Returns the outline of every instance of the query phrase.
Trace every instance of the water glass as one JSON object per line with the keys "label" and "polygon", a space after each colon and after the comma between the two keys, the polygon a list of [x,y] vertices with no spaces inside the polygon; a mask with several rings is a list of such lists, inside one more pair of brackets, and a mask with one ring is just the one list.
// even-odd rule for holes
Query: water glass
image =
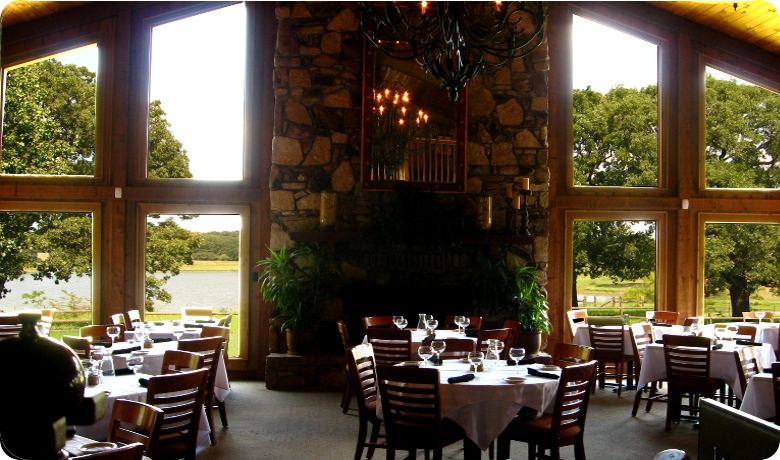
{"label": "water glass", "polygon": [[526,351],[523,347],[518,347],[516,348],[510,348],[509,352],[509,356],[515,361],[516,373],[518,374],[520,373],[519,366],[519,362],[525,357]]}
{"label": "water glass", "polygon": [[469,352],[467,356],[470,363],[473,367],[476,373],[478,372],[484,361],[484,353],[480,351],[473,352]]}
{"label": "water glass", "polygon": [[466,329],[470,324],[470,318],[466,317],[464,317],[461,323],[463,328],[463,332],[465,335]]}
{"label": "water glass", "polygon": [[401,320],[405,318],[402,316],[393,316],[393,324],[395,324],[397,328],[398,326],[398,324],[400,320]]}
{"label": "water glass", "polygon": [[403,330],[408,324],[408,320],[402,317],[401,318],[396,324],[396,326],[399,328],[397,329]]}
{"label": "water glass", "polygon": [[117,326],[110,326],[106,328],[106,333],[111,339],[112,343],[112,347],[116,339],[120,334],[120,328]]}
{"label": "water glass", "polygon": [[458,332],[462,332],[463,325],[462,324],[464,317],[465,316],[455,316],[454,321],[455,323],[458,327]]}
{"label": "water glass", "polygon": [[440,365],[441,361],[441,355],[446,349],[446,341],[439,339],[431,341],[431,346],[433,350],[436,355],[437,361]]}
{"label": "water glass", "polygon": [[428,364],[428,359],[432,357],[434,353],[432,346],[422,345],[418,347],[418,354],[423,360],[423,367],[427,366]]}

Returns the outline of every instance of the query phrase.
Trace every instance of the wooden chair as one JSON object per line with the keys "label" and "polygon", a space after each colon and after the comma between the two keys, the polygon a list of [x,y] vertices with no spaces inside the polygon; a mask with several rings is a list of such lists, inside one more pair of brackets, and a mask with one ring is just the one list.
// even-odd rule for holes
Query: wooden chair
{"label": "wooden chair", "polygon": [[342,412],[346,414],[348,412],[352,397],[354,396],[355,390],[352,386],[349,367],[349,362],[352,357],[350,350],[351,345],[349,341],[347,326],[342,320],[337,320],[336,325],[340,335],[347,363],[345,366],[346,382],[341,404]]}
{"label": "wooden chair", "polygon": [[48,309],[41,309],[41,317],[39,321],[43,326],[43,331],[44,335],[49,336],[53,323],[54,317],[57,310],[53,308]]}
{"label": "wooden chair", "polygon": [[[755,311],[742,312],[743,320],[758,320],[757,316]],[[772,311],[764,311],[765,315],[762,319],[762,321],[767,320],[770,322],[774,322],[774,315]]]}
{"label": "wooden chair", "polygon": [[227,350],[229,345],[230,337],[230,328],[223,326],[216,326],[202,325],[200,338],[213,337],[221,337],[223,340],[223,348],[222,346],[223,353],[227,354]]}
{"label": "wooden chair", "polygon": [[80,337],[74,336],[64,335],[61,337],[61,341],[71,348],[77,355],[81,359],[89,359],[91,341],[89,337]]}
{"label": "wooden chair", "polygon": [[521,329],[521,325],[518,321],[510,319],[505,319],[501,327],[510,329],[510,336],[506,344],[506,348],[516,347]]}
{"label": "wooden chair", "polygon": [[128,310],[126,313],[128,321],[127,323],[131,329],[132,327],[133,329],[133,324],[137,322],[142,322],[142,317],[141,319],[140,311],[136,309],[132,310]]}
{"label": "wooden chair", "polygon": [[683,325],[689,327],[697,323],[700,329],[704,324],[704,317],[702,316],[695,316],[693,317],[688,317],[684,320]]}
{"label": "wooden chair", "polygon": [[[589,400],[597,366],[596,361],[568,366],[562,369],[560,382],[556,394],[552,414],[544,415],[536,419],[531,419],[521,416],[516,417],[501,434],[498,439],[497,458],[501,460],[509,458],[510,444],[512,440],[528,443],[528,459],[550,458],[560,459],[560,447],[574,445],[575,459],[585,460],[584,435],[585,421],[589,404]],[[550,456],[545,458],[544,453],[550,449]]]}
{"label": "wooden chair", "polygon": [[0,339],[4,339],[6,338],[18,336],[22,328],[21,323],[16,325],[0,325]]}
{"label": "wooden chair", "polygon": [[116,447],[118,448],[100,452],[77,457],[82,460],[141,460],[144,456],[144,446],[140,443],[133,443],[127,445]]}
{"label": "wooden chair", "polygon": [[735,336],[735,340],[744,340],[755,341],[757,330],[756,326],[746,325],[739,325],[738,328],[737,335]]}
{"label": "wooden chair", "polygon": [[[460,315],[470,319],[470,325],[466,328],[470,328],[473,330],[479,330],[482,326],[482,322],[483,318],[480,316]],[[445,315],[444,323],[443,327],[439,327],[442,329],[458,329],[458,327],[455,323],[455,315]]]}
{"label": "wooden chair", "polygon": [[[634,372],[637,377],[641,372],[641,366],[645,353],[647,345],[654,343],[654,339],[652,327],[651,323],[638,323],[630,326],[631,340],[633,352]],[[636,391],[635,397],[632,410],[632,417],[636,415],[639,405],[642,401],[647,401],[646,412],[651,410],[653,402],[658,402],[667,403],[667,395],[664,393],[657,393],[659,382],[648,382],[645,387]]]}
{"label": "wooden chair", "polygon": [[215,435],[215,427],[213,419],[213,409],[218,408],[223,428],[228,426],[225,403],[214,397],[214,389],[220,358],[222,351],[223,339],[220,335],[216,337],[203,337],[196,339],[180,340],[178,343],[178,350],[195,353],[203,357],[202,368],[208,369],[209,373],[205,398],[204,403],[207,419],[210,429],[210,440],[212,445],[216,444]]}
{"label": "wooden chair", "polygon": [[[455,359],[466,358],[470,352],[473,352],[475,348],[475,342],[470,339],[464,339],[449,338],[445,339],[441,339],[447,344],[445,350],[441,355],[441,359]],[[423,340],[421,344],[424,345],[430,345],[432,341],[430,340]]]}
{"label": "wooden chair", "polygon": [[[79,331],[81,337],[91,337],[93,342],[112,342],[112,338],[107,335],[107,328],[110,327],[115,326],[114,324],[92,325],[81,327]],[[118,342],[125,342],[124,333],[124,326],[120,325],[115,325],[120,328],[120,333],[116,340]]]}
{"label": "wooden chair", "polygon": [[588,324],[598,326],[621,326],[624,324],[622,317],[597,316],[590,316],[588,319]]}
{"label": "wooden chair", "polygon": [[562,368],[574,365],[588,362],[594,359],[595,351],[592,347],[578,345],[565,343],[556,343],[553,348],[552,359],[552,363]]}
{"label": "wooden chair", "polygon": [[124,444],[142,443],[144,455],[150,458],[156,458],[158,445],[164,414],[163,410],[146,403],[131,400],[117,399],[114,403],[108,430],[107,441]]}
{"label": "wooden chair", "polygon": [[217,326],[227,327],[230,328],[232,320],[232,314],[227,314],[229,315],[224,316],[217,321]]}
{"label": "wooden chair", "polygon": [[494,339],[499,340],[505,344],[505,346],[499,357],[501,359],[506,359],[508,353],[509,347],[506,346],[509,340],[511,329],[507,328],[503,328],[501,329],[485,329],[478,332],[477,342],[475,348],[476,349],[483,352],[487,350],[488,342],[489,339]]}
{"label": "wooden chair", "polygon": [[[359,426],[359,433],[354,460],[360,460],[363,456],[363,449],[368,448],[368,458],[372,458],[376,448],[386,448],[385,443],[379,443],[380,431],[382,422],[377,416],[378,392],[373,348],[370,343],[349,347],[347,351],[348,357],[347,362],[350,384],[354,391],[358,404]],[[366,440],[369,424],[371,424],[370,437]]]}
{"label": "wooden chair", "polygon": [[772,377],[773,383],[773,389],[774,397],[775,413],[774,422],[776,425],[780,425],[780,362],[773,362],[771,368]]}
{"label": "wooden chair", "polygon": [[213,309],[210,307],[181,307],[182,320],[189,321],[211,321],[213,316]]}
{"label": "wooden chair", "polygon": [[5,315],[0,315],[0,325],[9,325],[9,326],[21,324],[21,320],[20,320],[18,315],[7,315],[3,314]]}
{"label": "wooden chair", "polygon": [[[368,335],[367,334],[370,328],[394,328],[393,317],[391,316],[374,316],[372,317],[363,317],[362,320],[364,334]],[[413,324],[409,324],[406,328],[413,328]]]}
{"label": "wooden chair", "polygon": [[590,340],[590,344],[595,350],[595,355],[598,362],[597,376],[600,388],[606,387],[606,378],[610,377],[614,378],[618,396],[621,396],[624,365],[631,361],[624,355],[624,331],[622,327],[606,326],[598,326],[589,324],[588,329]]}
{"label": "wooden chair", "polygon": [[646,314],[646,318],[648,322],[655,323],[660,323],[674,325],[678,323],[679,317],[679,312],[667,311],[647,311]]}
{"label": "wooden chair", "polygon": [[368,339],[368,343],[372,344],[375,360],[377,365],[386,364],[395,364],[412,359],[412,354],[417,352],[411,350],[412,333],[411,330],[401,330],[377,328],[369,328],[367,331]]}
{"label": "wooden chair", "polygon": [[126,331],[127,329],[127,325],[125,321],[125,317],[123,313],[119,313],[110,316],[110,319],[113,325],[120,325],[124,327]]}
{"label": "wooden chair", "polygon": [[[747,387],[749,379],[754,375],[761,372],[761,369],[759,364],[753,347],[742,347],[734,350],[735,363],[736,361],[738,379],[743,396]],[[741,403],[740,399],[736,397],[732,398],[733,394],[730,389],[729,402],[735,402],[734,407],[739,407]]]}
{"label": "wooden chair", "polygon": [[410,452],[410,458],[414,458],[415,449],[433,450],[433,460],[442,460],[442,448],[465,438],[465,433],[459,425],[447,418],[442,418],[440,412],[439,387],[439,373],[437,369],[403,366],[378,365],[377,376],[387,438],[387,459],[395,459],[395,450],[405,450]]}
{"label": "wooden chair", "polygon": [[[679,423],[682,418],[697,418],[699,397],[714,394],[722,385],[721,380],[709,378],[710,360],[710,339],[706,337],[670,335],[664,335],[664,353],[667,372],[668,390],[668,400],[665,430],[669,431],[672,423]],[[686,407],[682,401],[684,393],[690,395],[689,403]],[[689,416],[682,416],[682,409],[689,409]]]}
{"label": "wooden chair", "polygon": [[205,369],[201,369],[193,371],[175,374],[153,376],[148,379],[147,403],[162,409],[164,413],[156,460],[182,459],[195,460],[199,420],[206,395],[209,370]]}
{"label": "wooden chair", "polygon": [[186,372],[197,369],[204,368],[204,357],[198,354],[191,352],[179,350],[165,350],[162,362],[160,375],[165,375]]}
{"label": "wooden chair", "polygon": [[570,310],[566,312],[568,321],[570,328],[571,336],[572,340],[574,336],[574,332],[579,326],[588,324],[588,314],[586,309],[582,309],[580,310]]}

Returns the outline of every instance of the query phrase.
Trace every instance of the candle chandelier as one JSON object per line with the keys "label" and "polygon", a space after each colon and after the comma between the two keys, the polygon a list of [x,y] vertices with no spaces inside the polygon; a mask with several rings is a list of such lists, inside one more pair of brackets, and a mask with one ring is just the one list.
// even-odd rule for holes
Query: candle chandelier
{"label": "candle chandelier", "polygon": [[458,90],[464,88],[466,82],[485,70],[486,65],[502,65],[508,60],[528,55],[541,44],[544,38],[544,24],[545,14],[542,2],[365,2],[361,22],[362,29],[372,43],[390,57],[403,60],[416,59],[425,71],[442,80],[442,86],[447,90],[451,100],[457,100]]}

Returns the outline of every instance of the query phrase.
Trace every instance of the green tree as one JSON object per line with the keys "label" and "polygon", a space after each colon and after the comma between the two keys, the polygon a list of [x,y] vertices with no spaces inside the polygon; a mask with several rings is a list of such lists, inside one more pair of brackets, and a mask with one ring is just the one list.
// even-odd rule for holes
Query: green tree
{"label": "green tree", "polygon": [[238,261],[239,239],[239,231],[227,231],[202,233],[203,244],[193,253],[193,259],[198,260],[223,260]]}
{"label": "green tree", "polygon": [[[86,68],[49,59],[7,73],[0,173],[9,174],[94,175],[96,116],[95,106],[96,76]],[[35,268],[35,279],[50,278],[56,282],[69,280],[72,275],[92,275],[92,218],[83,214],[43,213],[7,213],[0,213],[0,299],[7,294],[6,283],[23,275],[25,266]],[[166,280],[178,273],[183,264],[192,263],[191,255],[181,254],[181,248],[194,248],[199,242],[197,235],[177,227],[174,222],[156,225],[149,224],[148,231],[152,245],[147,253],[147,278],[153,288],[147,290],[147,308],[155,298],[170,302],[170,295],[162,288]],[[192,177],[186,152],[170,131],[160,100],[150,103],[149,177],[182,178]],[[48,253],[46,258],[36,259],[35,252]],[[149,270],[163,272],[162,278],[156,278]]]}

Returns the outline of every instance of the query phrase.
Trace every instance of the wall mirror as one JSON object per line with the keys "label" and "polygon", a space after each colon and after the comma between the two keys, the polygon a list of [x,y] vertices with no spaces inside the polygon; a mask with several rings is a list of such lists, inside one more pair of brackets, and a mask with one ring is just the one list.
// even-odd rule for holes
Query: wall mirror
{"label": "wall mirror", "polygon": [[400,60],[389,57],[377,49],[368,39],[364,39],[364,51],[361,180],[363,189],[369,191],[385,191],[400,188],[452,193],[464,193],[466,189],[467,101],[466,89],[460,90],[457,102],[450,101],[446,91],[435,78],[425,73],[415,60]]}

